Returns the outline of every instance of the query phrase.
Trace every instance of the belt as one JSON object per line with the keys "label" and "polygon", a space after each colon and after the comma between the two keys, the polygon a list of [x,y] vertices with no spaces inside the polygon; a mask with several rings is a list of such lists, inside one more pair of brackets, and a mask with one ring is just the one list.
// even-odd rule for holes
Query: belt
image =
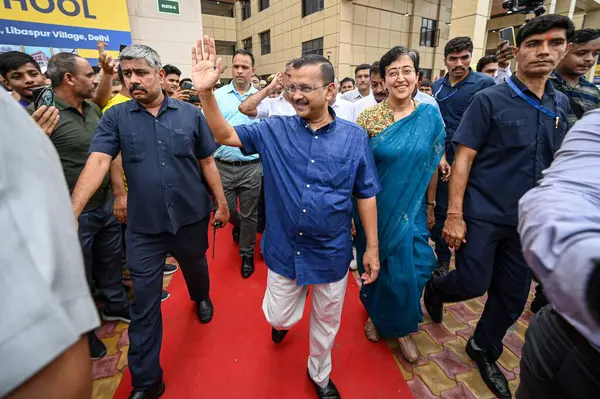
{"label": "belt", "polygon": [[218,162],[226,165],[233,166],[245,166],[260,163],[260,159],[256,159],[248,161],[227,161],[219,159],[214,159]]}
{"label": "belt", "polygon": [[590,358],[594,360],[594,362],[600,363],[600,352],[594,348],[588,340],[574,327],[565,319],[552,307],[551,313],[552,312],[556,318],[558,323],[562,329],[580,353],[586,355]]}

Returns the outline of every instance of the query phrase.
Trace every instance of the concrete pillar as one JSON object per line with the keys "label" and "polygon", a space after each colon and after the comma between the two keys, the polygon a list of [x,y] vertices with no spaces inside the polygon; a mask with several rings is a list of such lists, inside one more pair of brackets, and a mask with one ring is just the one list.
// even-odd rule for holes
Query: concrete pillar
{"label": "concrete pillar", "polygon": [[600,10],[597,10],[593,11],[588,11],[585,17],[583,28],[591,28],[598,29],[599,26],[600,28]]}
{"label": "concrete pillar", "polygon": [[556,0],[556,7],[554,11],[555,14],[563,15],[573,19],[575,10],[576,0]]}
{"label": "concrete pillar", "polygon": [[460,36],[469,36],[473,41],[474,47],[473,56],[473,60],[478,60],[485,54],[486,43],[487,23],[491,13],[491,7],[492,3],[488,0],[462,0],[453,2],[451,17],[450,39]]}

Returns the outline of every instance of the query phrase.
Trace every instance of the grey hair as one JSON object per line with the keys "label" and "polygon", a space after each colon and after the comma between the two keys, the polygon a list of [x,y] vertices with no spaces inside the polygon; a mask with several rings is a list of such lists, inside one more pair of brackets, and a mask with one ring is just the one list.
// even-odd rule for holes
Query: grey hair
{"label": "grey hair", "polygon": [[152,69],[156,70],[160,70],[162,67],[162,63],[161,59],[159,55],[155,50],[148,46],[140,44],[133,44],[128,46],[121,51],[119,59],[121,63],[123,60],[136,60],[141,59],[146,60],[148,64]]}
{"label": "grey hair", "polygon": [[75,75],[77,71],[77,59],[82,57],[75,54],[62,52],[55,55],[49,60],[46,72],[47,77],[51,80],[51,86],[55,88],[61,85],[64,79],[65,74],[68,73]]}

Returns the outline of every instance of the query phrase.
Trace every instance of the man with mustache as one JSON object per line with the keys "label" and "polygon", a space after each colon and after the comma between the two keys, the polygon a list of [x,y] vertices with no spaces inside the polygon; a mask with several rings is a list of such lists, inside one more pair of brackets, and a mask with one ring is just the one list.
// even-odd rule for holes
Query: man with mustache
{"label": "man with mustache", "polygon": [[[101,109],[94,103],[88,100],[94,96],[97,86],[95,73],[88,61],[77,55],[69,53],[58,53],[49,60],[47,74],[50,79],[55,96],[55,106],[59,113],[59,122],[54,130],[47,132],[59,155],[70,192],[72,193],[78,178],[84,167],[88,156],[88,149],[101,116]],[[107,299],[101,315],[104,321],[130,321],[127,297],[122,285],[121,269],[122,263],[121,228],[113,212],[113,195],[110,184],[116,194],[123,190],[123,179],[115,168],[111,174],[105,173],[101,176],[98,186],[90,195],[91,199],[82,210],[79,220],[79,237],[84,259],[86,275],[91,288],[92,277]],[[91,331],[88,336],[92,360],[106,356],[107,348]],[[112,80],[112,67],[108,67],[103,79]],[[33,104],[27,110],[35,116]],[[43,115],[38,120],[38,124],[43,125]]]}
{"label": "man with mustache", "polygon": [[217,146],[200,109],[191,104],[170,98],[161,87],[161,81],[164,76],[159,55],[148,46],[135,44],[124,48],[119,57],[125,83],[135,100],[120,104],[108,110],[101,120],[89,149],[89,158],[73,191],[72,202],[74,214],[79,215],[109,169],[113,158],[121,152],[126,176],[129,183],[128,204],[128,226],[126,234],[128,264],[135,294],[131,314],[129,361],[133,386],[130,399],[158,398],[165,390],[159,358],[162,338],[162,323],[160,303],[165,255],[170,252],[178,262],[184,275],[190,297],[196,304],[196,312],[201,323],[210,323],[213,315],[213,306],[210,299],[208,267],[205,253],[208,246],[208,228],[212,204],[202,180],[204,178],[214,193],[218,206],[214,219],[215,226],[228,221],[229,213],[219,174],[212,156]]}
{"label": "man with mustache", "polygon": [[334,97],[335,83],[334,68],[324,56],[309,54],[293,62],[285,89],[298,115],[270,118],[259,123],[232,127],[221,115],[211,88],[218,78],[222,60],[216,58],[215,40],[206,36],[193,51],[192,77],[204,105],[209,126],[220,143],[241,148],[246,153],[259,153],[264,166],[266,208],[274,217],[268,219],[263,242],[265,260],[269,270],[263,309],[266,318],[272,327],[271,338],[277,344],[281,343],[288,332],[302,317],[309,286],[312,294],[312,305],[310,333],[310,354],[307,367],[308,375],[319,397],[323,399],[340,399],[340,394],[329,376],[331,369],[331,352],[340,323],[351,255],[350,223],[354,196],[358,212],[365,227],[368,246],[364,257],[365,273],[361,276],[365,284],[373,283],[378,278],[379,266],[376,196],[381,188],[367,134],[355,124],[336,117],[328,102]]}
{"label": "man with mustache", "polygon": [[485,308],[472,336],[466,346],[466,352],[477,364],[482,379],[493,393],[501,399],[511,399],[508,381],[496,363],[503,351],[503,337],[522,314],[531,286],[531,272],[523,256],[518,229],[518,200],[542,178],[542,172],[549,167],[568,129],[569,99],[549,82],[549,77],[567,52],[574,30],[573,22],[566,16],[548,15],[535,18],[524,25],[517,35],[514,53],[519,66],[516,73],[504,83],[488,88],[475,95],[453,137],[453,143],[456,147],[456,156],[449,185],[448,216],[443,229],[443,236],[449,247],[455,249],[456,269],[441,277],[435,277],[426,284],[424,295],[425,308],[434,322],[439,323],[443,320],[443,303],[468,300],[488,293]]}
{"label": "man with mustache", "polygon": [[[452,142],[452,136],[459,126],[461,118],[475,94],[482,90],[495,85],[494,80],[488,76],[472,70],[470,66],[472,61],[473,43],[469,37],[457,37],[447,42],[444,51],[444,62],[448,71],[445,77],[437,80],[432,85],[432,91],[441,111],[446,127],[446,141],[445,158],[448,164],[453,165],[455,151]],[[438,265],[433,275],[442,275],[447,273],[452,255],[441,234],[445,219],[448,202],[448,187],[441,173],[436,194],[436,202],[434,203],[436,224],[432,231],[432,238],[434,241]]]}

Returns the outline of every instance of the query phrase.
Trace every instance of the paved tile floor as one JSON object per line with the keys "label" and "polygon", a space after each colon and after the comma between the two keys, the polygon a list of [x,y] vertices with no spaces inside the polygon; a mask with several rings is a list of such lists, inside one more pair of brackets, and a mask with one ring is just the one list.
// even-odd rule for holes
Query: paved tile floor
{"label": "paved tile floor", "polygon": [[[398,366],[398,372],[402,373],[413,393],[415,399],[441,398],[448,399],[491,399],[495,396],[490,392],[481,379],[474,363],[465,353],[465,346],[479,318],[485,304],[486,296],[461,303],[445,305],[443,324],[434,324],[424,311],[425,317],[418,333],[413,334],[413,338],[420,352],[420,359],[414,366],[404,360],[395,341],[391,339],[388,344]],[[105,323],[97,330],[97,334],[107,346],[108,355],[93,363],[93,399],[111,399],[116,390],[127,366],[127,353],[129,346],[126,323],[120,322]],[[525,311],[517,323],[511,328],[504,341],[504,351],[499,361],[502,370],[508,378],[514,396],[519,383],[519,364],[525,332],[532,314],[529,310],[529,303],[533,296],[532,291]],[[164,288],[168,286],[172,276],[166,276],[164,282]]]}

